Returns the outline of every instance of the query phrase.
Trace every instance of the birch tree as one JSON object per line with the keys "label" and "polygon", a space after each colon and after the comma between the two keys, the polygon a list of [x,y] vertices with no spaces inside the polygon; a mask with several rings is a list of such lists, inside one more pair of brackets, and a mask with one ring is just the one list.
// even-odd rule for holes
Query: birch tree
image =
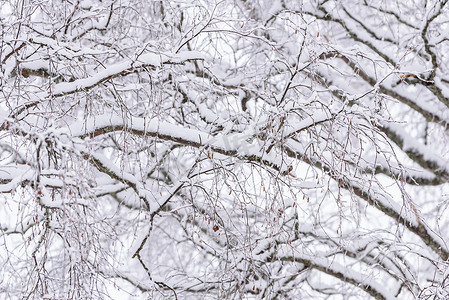
{"label": "birch tree", "polygon": [[1,51],[0,114],[0,297],[14,299],[447,299],[449,295],[448,131],[449,113],[449,12],[446,0],[374,1],[303,0],[161,1],[116,0],[32,1],[2,0],[0,8]]}

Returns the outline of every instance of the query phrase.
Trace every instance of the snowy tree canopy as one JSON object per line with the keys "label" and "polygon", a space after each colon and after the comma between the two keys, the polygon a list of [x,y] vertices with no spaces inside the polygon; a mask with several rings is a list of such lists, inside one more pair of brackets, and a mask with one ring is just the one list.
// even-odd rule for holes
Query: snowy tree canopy
{"label": "snowy tree canopy", "polygon": [[1,0],[0,5],[0,298],[16,299],[449,299],[449,8],[446,0],[323,0],[319,1],[267,0],[81,0],[65,1]]}

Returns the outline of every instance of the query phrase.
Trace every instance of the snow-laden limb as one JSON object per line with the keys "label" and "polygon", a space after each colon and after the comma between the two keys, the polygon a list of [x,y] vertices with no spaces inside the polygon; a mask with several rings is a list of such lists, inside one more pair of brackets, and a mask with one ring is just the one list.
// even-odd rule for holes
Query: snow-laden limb
{"label": "snow-laden limb", "polygon": [[449,167],[448,162],[436,153],[429,147],[417,141],[408,134],[399,125],[392,123],[383,124],[384,131],[388,137],[402,149],[409,157],[423,168],[433,173],[441,178],[445,181],[449,180]]}
{"label": "snow-laden limb", "polygon": [[409,210],[405,210],[402,203],[398,203],[387,194],[380,190],[376,190],[375,185],[370,185],[368,189],[360,178],[342,178],[332,174],[333,172],[331,166],[320,164],[317,157],[308,158],[307,154],[301,151],[302,147],[296,141],[290,140],[288,143],[290,148],[287,152],[290,156],[295,157],[300,156],[310,164],[330,173],[330,177],[337,182],[341,186],[345,186],[361,199],[362,199],[400,224],[402,224],[409,230],[415,234],[438,255],[444,260],[449,259],[449,250],[444,239],[441,235],[437,234],[422,221],[416,209]]}
{"label": "snow-laden limb", "polygon": [[[402,251],[407,251],[407,245],[400,246],[394,241],[395,236],[388,232],[379,233],[372,235],[368,232],[353,235],[349,233],[346,237],[350,242],[345,245],[340,245],[339,240],[341,237],[337,236],[333,237],[324,229],[318,226],[307,228],[307,224],[300,224],[297,230],[306,236],[312,236],[323,243],[323,248],[330,247],[324,256],[328,257],[334,255],[336,259],[341,256],[345,259],[354,259],[354,263],[348,264],[352,266],[360,262],[369,265],[375,265],[375,266],[394,278],[399,282],[407,282],[408,287],[413,291],[417,291],[417,287],[415,281],[416,274],[412,272],[405,258],[399,253]],[[390,249],[392,254],[381,249],[386,247]]]}
{"label": "snow-laden limb", "polygon": [[375,280],[371,275],[367,275],[351,269],[337,262],[332,260],[332,258],[327,258],[317,255],[302,253],[296,253],[291,257],[290,250],[286,250],[285,253],[280,252],[276,254],[281,261],[296,262],[328,274],[342,281],[347,282],[357,287],[361,287],[364,291],[376,299],[392,300],[398,299],[396,296],[399,290],[392,291],[385,285]]}
{"label": "snow-laden limb", "polygon": [[[400,284],[390,285],[390,283],[387,285],[378,281],[370,274],[364,273],[349,264],[345,265],[341,264],[341,260],[337,258],[337,254],[331,254],[324,252],[311,253],[307,250],[298,248],[294,250],[286,243],[281,243],[270,238],[271,239],[260,240],[257,245],[252,251],[252,257],[255,261],[267,263],[273,262],[279,260],[290,265],[301,265],[300,269],[308,268],[309,269],[314,269],[327,274],[340,281],[347,282],[369,294],[376,299],[399,299],[394,295],[398,295]],[[342,252],[347,255],[346,260],[351,261],[349,253]],[[369,248],[370,242],[361,249]],[[348,248],[343,250],[351,251]]]}
{"label": "snow-laden limb", "polygon": [[407,184],[424,186],[429,185],[439,185],[445,183],[445,179],[440,177],[436,175],[431,171],[425,169],[416,164],[416,166],[409,167],[405,168],[394,161],[387,161],[383,156],[377,156],[372,155],[368,156],[365,156],[363,161],[360,161],[360,167],[367,170],[371,170],[377,174],[384,174],[391,177],[400,178],[406,182]]}
{"label": "snow-laden limb", "polygon": [[[61,55],[70,59],[74,59],[77,57],[81,57],[86,55],[90,56],[109,54],[113,54],[110,50],[102,51],[93,49],[86,47],[81,47],[78,45],[72,43],[57,41],[51,38],[42,36],[38,36],[36,37],[30,38],[28,42],[39,45],[48,47],[52,49],[53,54]],[[35,65],[31,65],[30,67],[36,67]],[[36,65],[40,65],[37,62]],[[45,62],[44,60],[41,62]],[[48,66],[48,62],[46,65]]]}
{"label": "snow-laden limb", "polygon": [[252,141],[247,141],[248,137],[245,133],[223,134],[211,135],[196,129],[186,128],[155,118],[148,119],[142,118],[131,118],[125,119],[121,116],[108,114],[89,118],[82,123],[78,122],[60,130],[58,134],[66,134],[72,137],[91,138],[113,132],[128,131],[134,134],[142,136],[156,137],[161,140],[171,141],[177,143],[198,148],[208,148],[215,152],[228,156],[236,157],[242,160],[264,164],[269,166],[283,174],[288,173],[291,169],[291,162],[274,153],[266,154],[263,150],[263,144],[256,139]]}
{"label": "snow-laden limb", "polygon": [[444,260],[449,259],[449,250],[445,240],[441,235],[437,233],[425,223],[420,218],[419,214],[413,206],[412,207],[411,211],[405,211],[402,205],[395,203],[393,199],[384,199],[384,197],[378,197],[370,191],[366,191],[356,185],[351,184],[347,183],[353,190],[356,195],[380,210],[388,216],[396,220],[401,224],[402,224],[409,230],[415,234],[430,248],[439,256]]}
{"label": "snow-laden limb", "polygon": [[128,172],[123,171],[112,162],[103,154],[96,153],[87,149],[83,145],[79,144],[75,144],[76,151],[80,153],[83,158],[88,161],[96,168],[101,172],[106,174],[112,178],[126,184],[133,189],[136,194],[145,204],[147,209],[150,209],[150,204],[154,198],[144,187],[139,179],[132,174]]}
{"label": "snow-laden limb", "polygon": [[334,16],[334,12],[327,9],[323,6],[319,6],[319,12],[317,13],[310,11],[305,11],[304,13],[313,17],[324,20],[333,22],[339,24],[354,40],[363,44],[370,48],[371,50],[388,63],[394,66],[396,65],[395,60],[389,55],[383,52],[380,47],[376,45],[375,40],[370,35],[359,31],[355,29],[351,23],[344,20],[338,17]]}
{"label": "snow-laden limb", "polygon": [[133,72],[140,68],[147,67],[155,69],[168,64],[180,64],[194,60],[200,60],[204,59],[204,55],[196,51],[191,51],[189,52],[182,52],[177,54],[165,53],[147,53],[139,55],[134,60],[127,60],[123,62],[108,66],[103,70],[83,79],[78,79],[72,82],[65,82],[54,85],[51,96],[56,97],[72,94],[78,91],[88,90],[108,80],[118,76],[123,76]]}
{"label": "snow-laden limb", "polygon": [[334,117],[333,113],[325,111],[318,111],[313,114],[314,115],[309,116],[302,120],[297,122],[287,122],[286,127],[287,128],[284,132],[285,137],[288,138],[301,131],[306,130],[311,127],[318,125],[324,122],[332,120]]}
{"label": "snow-laden limb", "polygon": [[[38,190],[38,184],[36,180],[37,176],[36,169],[27,165],[7,165],[5,166],[0,166],[0,193],[11,193],[21,187],[29,185],[33,186]],[[57,188],[61,188],[75,185],[74,181],[69,178],[62,180],[59,175],[52,172],[47,172],[50,170],[41,170],[42,177],[40,178],[39,183],[43,187]]]}
{"label": "snow-laden limb", "polygon": [[[381,93],[401,102],[409,107],[419,113],[430,122],[434,122],[442,125],[443,126],[447,126],[448,124],[444,110],[438,109],[438,103],[429,104],[419,98],[412,97],[400,90],[395,89],[394,87],[397,83],[386,82],[379,84],[374,75],[376,74],[370,74],[363,69],[361,67],[357,60],[353,59],[350,51],[332,51],[323,53],[320,57],[330,59],[337,58],[344,62],[349,67],[360,76],[361,79],[373,87],[375,87]],[[410,72],[404,71],[400,77],[401,78],[406,78],[410,76]]]}
{"label": "snow-laden limb", "polygon": [[[435,154],[433,150],[417,141],[398,126],[389,120],[381,123],[378,127],[392,142],[397,144],[416,164],[422,166],[422,171],[407,170],[405,175],[394,171],[395,167],[391,165],[384,165],[375,167],[376,172],[398,177],[410,184],[433,185],[438,185],[447,182],[445,167],[446,164],[442,158]],[[405,97],[403,92],[395,91],[391,84],[387,82],[383,83],[378,82],[374,77],[362,70],[358,64],[345,54],[336,52],[337,53],[325,53],[324,58],[339,58],[344,62],[365,81],[382,93],[402,102],[423,116],[429,122],[433,122],[447,128],[448,123],[445,121],[447,114],[440,103],[430,103],[419,98]],[[409,143],[404,150],[404,138],[410,141],[414,140],[415,146],[411,150]],[[344,100],[337,92],[333,91],[333,94]],[[381,156],[376,159],[380,162],[385,161]],[[432,155],[432,160],[428,157]],[[393,130],[393,126],[397,131]]]}

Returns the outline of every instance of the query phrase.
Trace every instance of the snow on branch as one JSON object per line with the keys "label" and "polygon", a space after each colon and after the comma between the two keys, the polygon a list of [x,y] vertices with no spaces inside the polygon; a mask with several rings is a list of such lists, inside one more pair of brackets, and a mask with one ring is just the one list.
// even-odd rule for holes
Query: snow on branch
{"label": "snow on branch", "polygon": [[239,158],[239,159],[266,165],[278,171],[284,175],[291,171],[291,162],[274,153],[267,154],[263,150],[263,142],[256,139],[248,141],[245,133],[221,134],[213,135],[194,129],[181,127],[168,122],[157,119],[132,118],[125,120],[120,116],[114,115],[101,115],[84,120],[84,124],[77,123],[59,131],[74,137],[78,137],[82,138],[89,137],[93,138],[102,135],[113,132],[127,131],[137,135],[156,137],[162,140],[170,141],[197,148],[208,148],[215,152],[228,156]]}
{"label": "snow on branch", "polygon": [[108,80],[119,76],[123,76],[133,72],[138,69],[143,67],[158,68],[163,65],[176,64],[182,64],[189,61],[204,59],[204,55],[196,51],[188,51],[175,54],[166,54],[146,53],[138,56],[133,60],[129,60],[113,65],[107,67],[103,70],[89,77],[76,80],[72,82],[66,82],[57,84],[53,87],[52,94],[53,97],[58,97],[71,94],[77,92],[77,91],[88,90]]}

